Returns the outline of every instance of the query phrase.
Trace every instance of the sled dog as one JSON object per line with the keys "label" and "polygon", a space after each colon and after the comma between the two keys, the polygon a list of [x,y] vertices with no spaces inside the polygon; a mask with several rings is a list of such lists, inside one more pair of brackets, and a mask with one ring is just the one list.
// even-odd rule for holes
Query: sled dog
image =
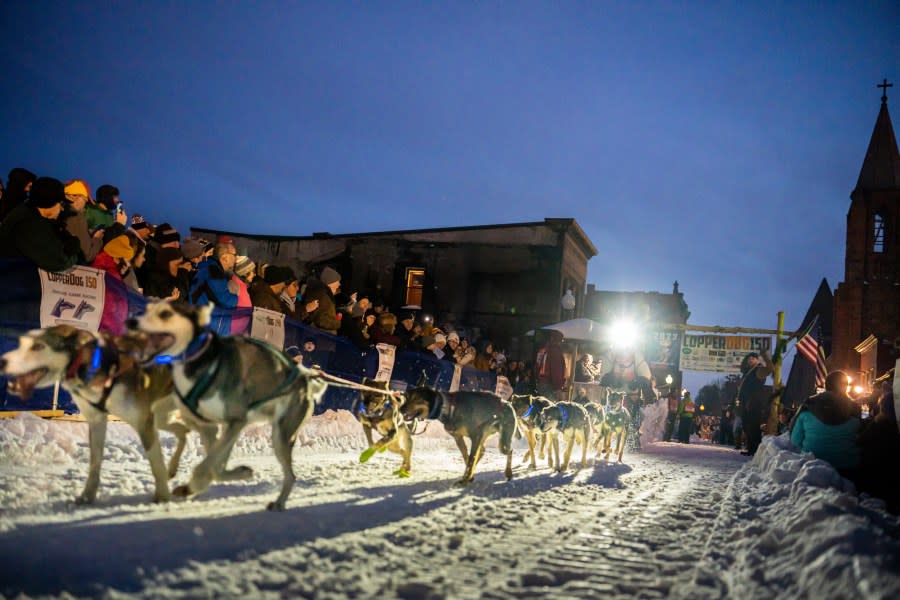
{"label": "sled dog", "polygon": [[[116,337],[105,334],[96,334],[67,325],[57,325],[44,329],[33,330],[19,338],[19,347],[0,357],[0,373],[10,378],[9,390],[26,398],[36,389],[51,386],[57,381],[69,392],[88,424],[90,453],[88,477],[83,491],[75,500],[81,504],[95,502],[98,491],[108,416],[115,415],[129,424],[137,433],[148,457],[155,484],[154,502],[169,500],[168,479],[175,475],[189,429],[175,418],[176,406],[171,374],[168,368],[160,366],[143,366],[139,355],[147,339],[137,333]],[[159,429],[171,432],[177,438],[177,446],[166,469],[158,438]],[[215,438],[215,429],[206,431],[207,439]]]}
{"label": "sled dog", "polygon": [[[402,456],[402,466],[393,474],[403,477],[409,477],[411,469],[412,438],[408,427],[399,410],[399,402],[392,400],[390,396],[361,389],[359,398],[350,410],[361,424],[369,446],[360,456],[360,462],[365,462],[376,452],[389,450]],[[388,381],[375,381],[363,378],[362,385],[388,390]],[[374,443],[372,434],[373,429],[382,437]]]}
{"label": "sled dog", "polygon": [[[510,399],[518,419],[520,429],[524,432],[529,448],[523,459],[523,463],[530,461],[530,468],[536,468],[536,449],[538,438],[540,438],[540,446],[537,457],[543,460],[548,439],[556,435],[554,430],[545,435],[536,424],[537,419],[543,409],[553,404],[550,400],[542,396],[513,395]],[[552,452],[547,452],[548,463],[551,468],[554,466]]]}
{"label": "sled dog", "polygon": [[624,405],[624,394],[611,393],[609,399],[609,404],[606,408],[606,415],[603,427],[603,433],[605,460],[608,461],[610,457],[612,437],[616,437],[615,453],[617,457],[617,461],[621,463],[628,431],[628,424],[630,420],[630,414]]}
{"label": "sled dog", "polygon": [[177,487],[173,492],[176,496],[188,496],[204,491],[223,469],[242,429],[251,422],[271,422],[273,449],[283,471],[282,487],[276,499],[266,507],[270,510],[282,510],[296,480],[291,455],[299,427],[308,418],[326,390],[327,383],[317,372],[296,364],[279,350],[265,343],[244,336],[222,337],[208,331],[212,309],[211,304],[198,308],[179,303],[163,301],[149,304],[145,313],[129,325],[148,335],[157,361],[170,363],[176,396],[184,417],[192,424],[221,424],[222,431],[202,462],[196,466],[188,484]]}
{"label": "sled dog", "polygon": [[[587,449],[590,442],[591,424],[587,413],[582,406],[573,402],[560,402],[542,409],[537,420],[539,428],[544,432],[556,430],[558,435],[552,441],[552,450],[554,454],[558,472],[567,470],[573,448],[576,442],[580,444],[582,448],[581,468],[586,467]],[[566,444],[564,455],[561,464],[559,454],[559,440],[560,436]]]}
{"label": "sled dog", "polygon": [[[466,466],[463,476],[458,483],[466,484],[474,480],[474,471],[483,454],[485,442],[493,433],[500,433],[499,449],[507,458],[505,473],[507,480],[512,480],[512,442],[516,429],[516,417],[512,406],[497,395],[489,392],[465,391],[449,393],[421,386],[407,392],[406,399],[401,408],[402,413],[407,420],[420,419],[438,419],[456,442]],[[465,437],[470,438],[470,448],[466,447]]]}

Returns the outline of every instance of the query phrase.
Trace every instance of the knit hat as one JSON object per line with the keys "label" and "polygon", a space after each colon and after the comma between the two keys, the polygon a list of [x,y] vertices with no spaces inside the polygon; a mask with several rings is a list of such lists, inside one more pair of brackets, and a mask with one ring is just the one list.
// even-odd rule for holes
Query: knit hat
{"label": "knit hat", "polygon": [[435,342],[439,344],[444,343],[446,343],[447,340],[446,336],[442,333],[436,333],[434,336]]}
{"label": "knit hat", "polygon": [[447,336],[447,341],[455,341],[459,344],[460,339],[458,334],[454,331],[450,332]]}
{"label": "knit hat", "polygon": [[91,200],[91,195],[89,187],[83,180],[76,179],[70,181],[65,184],[64,192],[66,196],[84,196]]}
{"label": "knit hat", "polygon": [[233,272],[240,277],[245,277],[254,271],[256,265],[248,256],[240,255],[236,259]]}
{"label": "knit hat", "polygon": [[286,283],[290,283],[298,280],[298,279],[292,268],[288,266],[283,266],[285,267],[281,267],[282,271],[282,281]]}
{"label": "knit hat", "polygon": [[415,321],[415,314],[411,312],[405,312],[407,313],[402,313],[399,317],[399,321],[401,322],[406,320],[410,320]]}
{"label": "knit hat", "polygon": [[436,343],[436,340],[434,336],[423,336],[421,339],[421,344],[423,348],[427,348],[431,345]]}
{"label": "knit hat", "polygon": [[175,241],[180,241],[180,236],[177,231],[169,223],[163,223],[158,226],[154,234],[154,241],[161,245]]}
{"label": "knit hat", "polygon": [[320,279],[325,285],[329,285],[333,283],[341,281],[341,275],[337,271],[330,267],[326,266],[321,272]]}
{"label": "knit hat", "polygon": [[114,198],[120,195],[119,189],[114,186],[108,184],[104,184],[97,189],[96,198],[97,203],[112,211],[115,206]]}
{"label": "knit hat", "polygon": [[131,228],[136,231],[140,231],[146,229],[153,229],[151,225],[145,221],[142,215],[138,214],[134,214],[131,218]]}
{"label": "knit hat", "polygon": [[122,234],[116,237],[104,245],[103,249],[106,253],[114,258],[130,260],[134,257],[134,249],[131,244],[127,235]]}
{"label": "knit hat", "polygon": [[271,285],[279,284],[284,282],[286,273],[285,268],[275,265],[268,265],[262,277],[264,282]]}
{"label": "knit hat", "polygon": [[29,204],[35,207],[47,209],[61,203],[65,200],[64,186],[59,180],[49,177],[40,177],[33,183],[29,197]]}
{"label": "knit hat", "polygon": [[234,245],[234,240],[230,236],[226,235],[220,235],[217,240],[215,244],[224,245]]}
{"label": "knit hat", "polygon": [[182,241],[181,247],[182,253],[185,259],[191,260],[202,255],[204,250],[204,245],[199,239],[188,237]]}

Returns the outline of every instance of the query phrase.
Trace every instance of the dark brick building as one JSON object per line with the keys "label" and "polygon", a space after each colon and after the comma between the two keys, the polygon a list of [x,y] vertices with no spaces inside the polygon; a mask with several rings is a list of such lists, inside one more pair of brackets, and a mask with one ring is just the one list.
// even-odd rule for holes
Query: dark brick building
{"label": "dark brick building", "polygon": [[881,106],[855,189],[850,195],[851,203],[847,217],[846,251],[844,281],[840,282],[834,296],[832,353],[829,360],[831,369],[842,369],[869,381],[893,366],[898,355],[897,347],[900,342],[900,155],[888,110],[887,97],[883,93]]}

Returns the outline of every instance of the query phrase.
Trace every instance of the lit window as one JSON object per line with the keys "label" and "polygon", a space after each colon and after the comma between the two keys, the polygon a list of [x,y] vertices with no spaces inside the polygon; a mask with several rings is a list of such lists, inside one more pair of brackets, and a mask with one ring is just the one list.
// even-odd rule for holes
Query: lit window
{"label": "lit window", "polygon": [[405,305],[414,306],[422,306],[425,271],[423,268],[406,268],[406,282]]}
{"label": "lit window", "polygon": [[884,243],[885,235],[884,237],[885,222],[884,217],[880,214],[876,214],[874,218],[873,241],[873,252],[878,253],[884,253]]}

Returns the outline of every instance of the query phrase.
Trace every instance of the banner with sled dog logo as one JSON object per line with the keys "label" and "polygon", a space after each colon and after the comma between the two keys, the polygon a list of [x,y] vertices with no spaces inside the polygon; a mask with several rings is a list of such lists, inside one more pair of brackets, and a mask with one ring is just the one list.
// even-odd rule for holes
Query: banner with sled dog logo
{"label": "banner with sled dog logo", "polygon": [[379,357],[378,370],[374,378],[375,381],[386,381],[390,382],[395,362],[396,347],[385,343],[377,343],[376,347]]}
{"label": "banner with sled dog logo", "polygon": [[86,266],[76,266],[69,270],[59,273],[38,269],[41,287],[40,324],[42,328],[63,324],[69,325],[94,332],[98,332],[102,315],[104,310],[105,286],[104,271]]}
{"label": "banner with sled dog logo", "polygon": [[284,321],[285,315],[282,313],[254,306],[253,310],[250,337],[264,341],[280,349],[284,349],[285,330]]}

